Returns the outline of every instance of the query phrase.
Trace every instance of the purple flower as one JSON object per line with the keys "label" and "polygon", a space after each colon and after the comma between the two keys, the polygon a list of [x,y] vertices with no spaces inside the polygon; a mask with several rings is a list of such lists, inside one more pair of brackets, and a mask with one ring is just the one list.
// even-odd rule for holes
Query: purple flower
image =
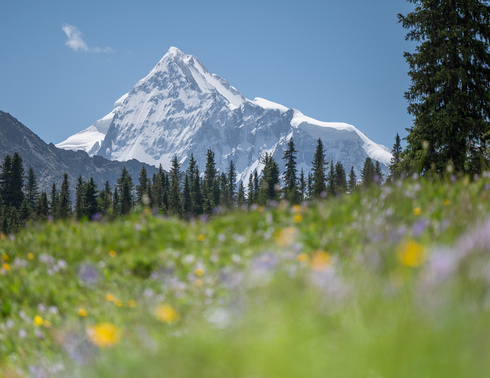
{"label": "purple flower", "polygon": [[426,229],[430,224],[430,221],[427,219],[422,219],[413,225],[412,230],[413,236],[416,237],[420,236]]}
{"label": "purple flower", "polygon": [[91,264],[86,263],[88,264],[84,264],[80,267],[78,275],[80,279],[87,285],[92,286],[90,285],[94,285],[98,282],[99,278],[99,275],[95,267]]}

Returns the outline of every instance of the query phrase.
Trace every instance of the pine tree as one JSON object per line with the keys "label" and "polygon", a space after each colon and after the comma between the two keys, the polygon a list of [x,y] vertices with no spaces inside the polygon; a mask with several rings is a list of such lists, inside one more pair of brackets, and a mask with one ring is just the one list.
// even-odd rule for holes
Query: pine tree
{"label": "pine tree", "polygon": [[77,178],[77,179],[75,191],[75,215],[76,219],[80,220],[83,216],[84,204],[84,189],[85,183],[81,175]]}
{"label": "pine tree", "polygon": [[27,176],[27,180],[25,188],[25,195],[29,203],[31,209],[34,209],[38,198],[39,196],[39,187],[35,173],[33,168],[29,167]]}
{"label": "pine tree", "polygon": [[271,201],[279,201],[280,186],[279,175],[280,175],[278,166],[271,154],[266,153],[262,158],[261,161],[264,166],[260,183],[260,191],[258,195],[259,201],[260,204],[264,205]]}
{"label": "pine tree", "polygon": [[121,213],[120,204],[120,200],[118,190],[116,186],[114,189],[112,205],[112,214],[114,215],[118,215]]}
{"label": "pine tree", "polygon": [[259,199],[259,194],[261,189],[260,187],[260,183],[257,170],[254,170],[253,175],[253,191],[254,189],[253,196],[254,202],[252,203],[258,203]]}
{"label": "pine tree", "polygon": [[206,159],[206,163],[202,190],[203,194],[203,210],[205,214],[210,214],[217,205],[219,201],[219,195],[217,200],[216,197],[216,187],[218,183],[216,179],[217,172],[214,159],[215,153],[211,150],[207,150]]}
{"label": "pine tree", "polygon": [[393,146],[392,152],[393,156],[391,160],[391,164],[389,168],[390,172],[390,179],[395,180],[399,179],[401,175],[400,170],[401,154],[402,156],[401,139],[398,133],[397,133],[395,138],[395,142]]}
{"label": "pine tree", "polygon": [[384,179],[384,175],[381,168],[379,161],[376,161],[374,171],[374,181],[379,185],[381,185],[383,183]]}
{"label": "pine tree", "polygon": [[237,189],[236,182],[237,178],[235,166],[232,160],[231,159],[227,176],[227,198],[228,206],[232,208],[235,204],[236,200],[236,187]]}
{"label": "pine tree", "polygon": [[59,196],[58,209],[58,214],[61,219],[65,219],[71,216],[72,211],[72,207],[70,195],[69,182],[68,174],[64,173],[61,187]]}
{"label": "pine tree", "polygon": [[106,216],[110,214],[112,205],[112,192],[111,187],[109,181],[106,181],[102,190],[100,190],[98,197],[98,208],[100,211],[102,215]]}
{"label": "pine tree", "polygon": [[176,155],[175,155],[172,161],[170,171],[169,173],[170,177],[169,203],[168,213],[174,215],[182,215],[181,185],[181,177],[180,164]]}
{"label": "pine tree", "polygon": [[189,177],[190,194],[191,202],[191,206],[190,213],[193,215],[198,215],[202,214],[203,210],[202,198],[201,183],[198,164],[195,159],[193,154],[191,154],[188,167],[186,172]]}
{"label": "pine tree", "polygon": [[337,193],[338,194],[342,194],[346,192],[348,187],[346,177],[346,173],[344,168],[341,162],[339,161],[338,161],[335,166],[335,185]]}
{"label": "pine tree", "polygon": [[366,187],[370,186],[374,181],[375,171],[374,163],[373,165],[371,158],[367,157],[363,166],[361,173],[362,184],[365,188]]}
{"label": "pine tree", "polygon": [[191,216],[192,207],[191,188],[190,179],[188,174],[186,174],[184,178],[184,184],[182,196],[183,200],[183,215],[187,218],[190,214]]}
{"label": "pine tree", "polygon": [[164,210],[162,208],[163,199],[164,185],[164,172],[161,164],[160,163],[157,173],[153,175],[152,186],[152,188],[154,207],[160,210]]}
{"label": "pine tree", "polygon": [[319,197],[326,192],[326,179],[325,170],[328,164],[326,160],[322,142],[320,137],[317,142],[317,146],[312,163],[312,175],[311,196],[312,198]]}
{"label": "pine tree", "polygon": [[117,186],[119,190],[119,209],[121,215],[125,215],[129,214],[133,206],[133,182],[131,177],[129,173],[125,167],[122,168],[121,175],[117,181]]}
{"label": "pine tree", "polygon": [[83,215],[87,217],[88,219],[92,219],[97,212],[98,209],[97,204],[97,192],[96,185],[92,177],[85,183],[84,190],[83,211]]}
{"label": "pine tree", "polygon": [[326,191],[329,196],[337,196],[338,192],[336,185],[335,174],[335,167],[333,161],[331,161],[330,166],[329,172],[327,176],[327,189]]}
{"label": "pine tree", "polygon": [[32,212],[33,211],[29,201],[26,196],[24,199],[20,207],[19,212],[19,216],[20,220],[24,222],[31,218]]}
{"label": "pine tree", "polygon": [[43,221],[47,219],[49,214],[49,210],[48,199],[47,195],[45,191],[42,191],[38,199],[38,201],[36,205],[36,219]]}
{"label": "pine tree", "polygon": [[220,191],[220,199],[219,203],[220,205],[228,208],[231,206],[230,201],[230,197],[228,189],[229,189],[229,182],[226,174],[222,173],[220,176],[220,185],[219,183]]}
{"label": "pine tree", "polygon": [[253,172],[249,174],[249,179],[247,189],[247,205],[249,206],[253,205],[254,201],[255,201],[254,194],[255,190],[254,189]]}
{"label": "pine tree", "polygon": [[238,186],[237,198],[236,203],[238,207],[241,207],[246,204],[245,189],[244,185],[242,181],[241,180]]}
{"label": "pine tree", "polygon": [[2,167],[2,171],[0,174],[0,194],[2,195],[5,206],[9,207],[12,206],[17,209],[20,207],[24,198],[23,188],[24,180],[24,170],[22,162],[22,159],[18,153],[14,153],[13,157],[6,155]]}
{"label": "pine tree", "polygon": [[302,168],[300,173],[299,182],[299,191],[300,195],[299,196],[299,200],[300,202],[304,201],[307,197],[307,180],[305,176],[304,169]]}
{"label": "pine tree", "polygon": [[149,193],[150,191],[150,183],[147,175],[147,171],[144,165],[143,165],[138,179],[139,183],[136,187],[136,200],[138,205],[145,206],[151,206]]}
{"label": "pine tree", "polygon": [[414,118],[414,124],[409,130],[407,149],[403,155],[403,168],[423,173],[432,170],[439,173],[444,172],[450,162],[457,171],[479,173],[488,162],[487,148],[490,137],[490,30],[490,7],[487,0],[407,0],[416,5],[415,10],[405,16],[399,15],[399,20],[408,32],[406,39],[418,43],[414,53],[404,53],[410,68],[411,85],[405,96],[409,103],[408,111]]}
{"label": "pine tree", "polygon": [[351,194],[356,187],[357,183],[357,179],[356,175],[354,171],[354,167],[352,165],[351,168],[349,175],[348,186],[348,190]]}
{"label": "pine tree", "polygon": [[55,182],[52,183],[52,184],[50,196],[50,214],[52,218],[57,219],[59,216],[59,194]]}
{"label": "pine tree", "polygon": [[292,204],[296,204],[300,201],[299,198],[297,173],[296,162],[296,157],[295,155],[297,151],[295,150],[293,138],[291,138],[288,143],[287,149],[284,152],[283,158],[285,161],[285,170],[282,176],[284,182],[283,197]]}

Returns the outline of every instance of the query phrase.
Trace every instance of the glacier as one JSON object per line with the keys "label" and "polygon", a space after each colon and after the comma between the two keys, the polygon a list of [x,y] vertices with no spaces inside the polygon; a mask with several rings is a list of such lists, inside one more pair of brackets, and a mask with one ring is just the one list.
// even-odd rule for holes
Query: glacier
{"label": "glacier", "polygon": [[227,171],[231,160],[235,164],[238,180],[246,180],[255,169],[260,173],[263,167],[260,157],[267,152],[277,161],[281,170],[285,167],[282,157],[290,138],[294,138],[297,155],[298,170],[310,171],[318,137],[323,140],[327,161],[342,162],[347,172],[353,166],[358,178],[366,157],[379,161],[385,173],[393,155],[389,149],[374,142],[354,126],[344,123],[319,121],[305,115],[296,109],[287,107],[262,98],[248,99],[221,77],[211,72],[196,58],[172,46],[146,77],[137,82],[133,88],[116,102],[111,112],[88,128],[70,137],[55,146],[70,150],[82,150],[92,155],[99,155],[111,160],[125,161],[133,159],[155,166],[161,165],[167,171],[175,154],[184,168],[192,152],[198,162],[200,170],[204,170],[207,149],[214,150],[217,168],[222,172]]}

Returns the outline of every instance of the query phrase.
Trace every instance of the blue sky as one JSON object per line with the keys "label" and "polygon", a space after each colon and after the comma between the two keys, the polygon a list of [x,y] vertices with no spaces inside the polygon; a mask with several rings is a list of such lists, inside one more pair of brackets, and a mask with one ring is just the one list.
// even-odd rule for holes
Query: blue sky
{"label": "blue sky", "polygon": [[[113,103],[149,72],[172,45],[199,58],[210,70],[226,79],[247,98],[261,97],[301,110],[304,114],[322,121],[346,122],[354,125],[376,142],[392,147],[397,131],[403,137],[411,123],[404,94],[410,84],[403,52],[414,48],[404,38],[406,32],[397,21],[397,13],[408,13],[412,7],[404,0],[372,0],[232,1],[162,1],[141,0],[137,1],[70,1],[2,0],[2,21],[0,25],[0,109],[13,115],[47,142],[57,143],[88,126],[111,111]],[[72,42],[67,44],[69,33]]]}

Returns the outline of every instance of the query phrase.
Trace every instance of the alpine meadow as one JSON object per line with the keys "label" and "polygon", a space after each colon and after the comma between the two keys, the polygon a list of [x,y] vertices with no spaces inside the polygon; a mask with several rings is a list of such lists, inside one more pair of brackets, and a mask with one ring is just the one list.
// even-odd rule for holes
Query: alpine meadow
{"label": "alpine meadow", "polygon": [[[393,127],[393,147],[388,149],[349,123],[319,121],[294,108],[257,97],[251,101],[219,75],[210,72],[198,58],[171,46],[152,70],[114,103],[107,115],[59,143],[46,143],[3,108],[0,114],[0,377],[360,377],[487,377],[490,367],[490,227],[490,5],[488,0],[407,0],[410,11],[390,20],[407,35],[405,58],[410,84],[404,93],[411,124],[404,132]],[[65,46],[78,58],[97,60],[98,68],[121,57],[101,42],[88,43],[77,28],[64,22]]]}

